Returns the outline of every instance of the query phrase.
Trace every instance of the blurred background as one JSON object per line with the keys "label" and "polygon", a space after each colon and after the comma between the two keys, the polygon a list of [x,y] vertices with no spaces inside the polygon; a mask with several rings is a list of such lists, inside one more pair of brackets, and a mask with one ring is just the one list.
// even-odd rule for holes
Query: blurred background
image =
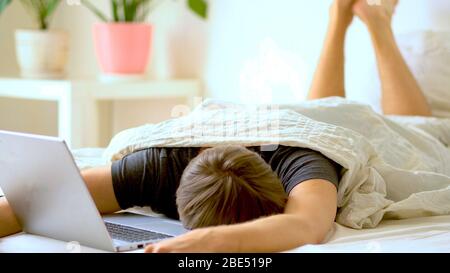
{"label": "blurred background", "polygon": [[[203,20],[188,10],[184,1],[167,0],[151,13],[147,20],[155,27],[150,61],[146,72],[149,80],[196,79],[202,83],[202,96],[224,99],[239,102],[299,102],[304,100],[318,59],[328,22],[328,11],[332,0],[209,0],[207,20]],[[92,25],[100,20],[75,0],[63,1],[52,19],[52,29],[65,29],[70,35],[70,49],[66,80],[79,79],[96,79],[100,73],[93,44]],[[348,98],[369,103],[376,95],[371,93],[371,87],[378,86],[374,56],[367,31],[359,20],[355,20],[348,35],[346,79]],[[22,131],[57,136],[57,106],[51,102],[0,98],[0,129]],[[160,99],[114,101],[108,117],[101,122],[107,124],[108,134],[103,134],[99,145],[104,146],[108,143],[110,136],[124,129],[150,122],[156,122],[171,118],[171,109],[184,100]],[[400,34],[420,30],[450,31],[450,0],[400,0],[394,23],[395,34]],[[0,17],[0,78],[19,78],[19,68],[16,61],[14,35],[16,28],[33,28],[33,21],[19,1],[14,1]],[[109,10],[110,0],[95,0],[95,5],[104,10]]]}

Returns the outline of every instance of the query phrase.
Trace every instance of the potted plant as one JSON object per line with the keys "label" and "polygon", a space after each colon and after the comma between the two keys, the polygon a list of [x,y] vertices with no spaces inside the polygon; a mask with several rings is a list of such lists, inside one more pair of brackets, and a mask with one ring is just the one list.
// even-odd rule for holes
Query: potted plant
{"label": "potted plant", "polygon": [[[21,0],[22,5],[30,12],[32,17],[36,22],[38,26],[38,30],[26,29],[22,29],[16,30],[15,36],[16,40],[16,54],[22,77],[37,78],[59,78],[64,76],[64,72],[67,61],[69,46],[69,39],[68,35],[65,31],[57,30],[49,30],[49,27],[52,15],[60,4],[61,0]],[[2,8],[10,1],[2,0]]]}
{"label": "potted plant", "polygon": [[[102,72],[108,75],[133,76],[139,76],[144,75],[149,59],[152,37],[152,25],[145,23],[147,16],[162,0],[110,0],[112,17],[110,18],[102,12],[88,0],[81,0],[82,3],[103,21],[94,25],[93,32],[96,53]],[[207,4],[206,0],[188,0],[188,5],[190,9],[200,16],[206,18]]]}
{"label": "potted plant", "polygon": [[0,0],[0,15],[2,12],[6,7],[6,6],[10,4],[11,0]]}

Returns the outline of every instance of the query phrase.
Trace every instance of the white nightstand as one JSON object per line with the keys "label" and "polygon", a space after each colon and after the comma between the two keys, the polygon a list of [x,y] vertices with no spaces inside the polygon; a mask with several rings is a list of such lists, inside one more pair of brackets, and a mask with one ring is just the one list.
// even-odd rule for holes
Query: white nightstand
{"label": "white nightstand", "polygon": [[36,100],[55,101],[58,106],[58,136],[66,140],[70,148],[93,147],[98,147],[99,143],[99,102],[103,101],[156,99],[159,98],[185,98],[187,105],[192,105],[193,99],[202,95],[202,83],[198,80],[178,80],[156,81],[147,80],[131,82],[106,83],[94,80],[37,80],[6,78],[0,79],[0,99],[3,97]]}

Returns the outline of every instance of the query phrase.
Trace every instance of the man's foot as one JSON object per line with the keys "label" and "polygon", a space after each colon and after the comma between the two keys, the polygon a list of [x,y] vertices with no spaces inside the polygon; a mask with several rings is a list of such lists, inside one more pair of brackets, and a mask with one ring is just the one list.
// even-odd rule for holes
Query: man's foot
{"label": "man's foot", "polygon": [[345,26],[348,27],[352,21],[354,16],[354,14],[352,10],[353,5],[355,4],[356,0],[334,0],[330,10],[331,17],[334,23],[341,23]]}
{"label": "man's foot", "polygon": [[398,0],[357,0],[353,6],[353,10],[354,14],[358,16],[368,27],[372,29],[376,28],[380,26],[390,25],[392,20],[393,15],[396,7],[398,3]]}

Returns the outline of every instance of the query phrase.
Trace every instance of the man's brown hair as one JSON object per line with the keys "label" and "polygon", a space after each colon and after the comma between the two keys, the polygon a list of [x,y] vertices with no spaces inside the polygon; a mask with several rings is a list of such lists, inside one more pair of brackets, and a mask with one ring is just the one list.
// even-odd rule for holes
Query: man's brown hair
{"label": "man's brown hair", "polygon": [[176,196],[176,201],[180,218],[185,227],[191,229],[203,227],[239,223],[265,216],[283,212],[287,198],[281,182],[271,168],[258,154],[240,146],[221,146],[207,149],[202,152],[188,164],[182,176]]}

